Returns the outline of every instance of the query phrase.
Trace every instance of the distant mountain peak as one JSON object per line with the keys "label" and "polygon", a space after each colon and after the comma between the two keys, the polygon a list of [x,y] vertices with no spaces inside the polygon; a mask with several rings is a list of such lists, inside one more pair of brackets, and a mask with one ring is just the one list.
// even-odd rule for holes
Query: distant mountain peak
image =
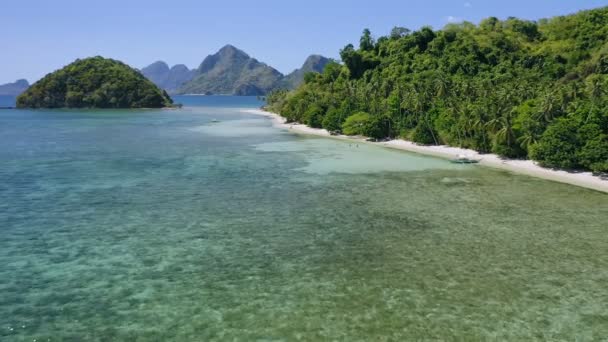
{"label": "distant mountain peak", "polygon": [[313,62],[322,60],[326,60],[329,58],[324,57],[324,56],[316,54],[310,54],[312,55],[308,56],[304,64],[305,64],[308,62]]}
{"label": "distant mountain peak", "polygon": [[170,71],[171,70],[189,70],[189,69],[186,65],[182,64],[178,64],[171,67]]}
{"label": "distant mountain peak", "polygon": [[14,85],[29,87],[30,84],[29,83],[26,79],[20,79],[13,83],[16,84]]}
{"label": "distant mountain peak", "polygon": [[307,57],[301,68],[295,70],[291,73],[285,76],[285,77],[281,83],[281,88],[294,89],[303,82],[305,73],[314,72],[322,73],[326,65],[333,60],[317,54],[314,54]]}
{"label": "distant mountain peak", "polygon": [[156,84],[171,94],[179,93],[186,94],[224,94],[247,95],[263,95],[274,89],[281,88],[293,89],[303,81],[305,72],[323,72],[324,66],[332,60],[316,54],[307,57],[301,68],[286,76],[270,66],[252,57],[232,44],[226,44],[215,53],[206,56],[197,69],[191,70],[181,63],[170,68],[164,61],[158,61],[143,69],[142,73]]}
{"label": "distant mountain peak", "polygon": [[208,72],[214,69],[225,67],[235,64],[243,63],[251,58],[248,54],[232,45],[228,44],[221,48],[217,53],[207,56],[200,65],[196,72],[199,74],[203,74]]}
{"label": "distant mountain peak", "polygon": [[28,81],[24,79],[19,79],[13,83],[9,83],[1,85],[0,86],[0,95],[6,95],[15,96],[19,95],[29,88],[30,85]]}
{"label": "distant mountain peak", "polygon": [[179,92],[183,93],[214,94],[260,95],[265,94],[272,89],[282,79],[283,75],[275,69],[251,57],[246,53],[232,45],[228,44],[223,47],[216,53],[206,57],[196,71],[197,76],[185,85]]}
{"label": "distant mountain peak", "polygon": [[326,65],[332,60],[326,57],[316,54],[315,54],[308,56],[303,65],[301,69],[306,71],[307,72],[322,72],[325,66]]}
{"label": "distant mountain peak", "polygon": [[228,44],[221,48],[215,55],[215,56],[219,56],[221,58],[229,58],[242,59],[246,59],[250,58],[250,56],[242,50],[239,49],[232,45]]}
{"label": "distant mountain peak", "polygon": [[186,65],[180,64],[176,65],[170,68],[166,62],[162,61],[157,61],[146,67],[141,69],[141,73],[155,84],[169,93],[174,93],[185,83],[192,79],[195,73],[193,70],[189,70]]}
{"label": "distant mountain peak", "polygon": [[163,71],[168,71],[169,69],[169,67],[167,63],[163,61],[157,61],[142,69],[142,72],[147,71],[156,71],[154,72]]}
{"label": "distant mountain peak", "polygon": [[220,53],[231,52],[237,52],[241,53],[246,54],[245,52],[239,49],[233,45],[231,44],[227,44],[221,48],[218,52]]}
{"label": "distant mountain peak", "polygon": [[240,50],[233,45],[231,44],[227,44],[225,45],[219,50],[220,52],[224,50]]}
{"label": "distant mountain peak", "polygon": [[167,67],[167,68],[169,67],[167,63],[163,61],[159,61],[161,60],[157,61],[151,64],[150,66],[154,66]]}

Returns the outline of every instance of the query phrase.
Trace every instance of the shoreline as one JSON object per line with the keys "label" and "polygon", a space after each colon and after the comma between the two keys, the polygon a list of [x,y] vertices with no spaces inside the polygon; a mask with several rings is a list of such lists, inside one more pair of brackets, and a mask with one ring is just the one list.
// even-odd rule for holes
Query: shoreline
{"label": "shoreline", "polygon": [[419,145],[409,141],[399,139],[382,142],[369,142],[363,137],[357,137],[341,135],[332,135],[325,129],[312,128],[303,124],[296,123],[287,125],[285,118],[277,114],[258,109],[252,109],[242,111],[246,113],[265,116],[271,119],[274,127],[285,129],[293,133],[317,136],[368,143],[389,148],[438,157],[444,159],[452,159],[460,155],[466,155],[475,159],[480,159],[479,165],[486,167],[503,170],[515,173],[586,188],[597,191],[608,193],[608,180],[603,180],[589,172],[572,172],[550,169],[539,166],[533,160],[524,160],[504,159],[494,154],[481,154],[473,150],[442,145],[427,146]]}

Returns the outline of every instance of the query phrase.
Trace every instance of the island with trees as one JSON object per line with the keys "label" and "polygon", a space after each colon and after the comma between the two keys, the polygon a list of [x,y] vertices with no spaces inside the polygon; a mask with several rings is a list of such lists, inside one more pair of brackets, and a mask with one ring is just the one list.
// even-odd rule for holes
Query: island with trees
{"label": "island with trees", "polygon": [[342,64],[330,62],[321,73],[310,73],[305,76],[305,82],[294,91],[275,91],[267,97],[269,110],[279,113],[290,121],[351,135],[361,135],[377,138],[403,138],[420,144],[457,146],[511,158],[532,159],[547,167],[569,169],[586,169],[598,172],[608,172],[608,7],[536,21],[489,18],[476,25],[468,22],[449,24],[440,31],[425,27],[413,32],[401,27],[394,28],[389,35],[375,39],[368,29],[364,31],[357,48],[350,44],[340,51]]}
{"label": "island with trees", "polygon": [[17,98],[17,108],[160,108],[172,106],[173,102],[169,95],[146,78],[138,71],[119,61],[98,56],[89,58],[77,60],[61,69],[49,74],[34,84]]}

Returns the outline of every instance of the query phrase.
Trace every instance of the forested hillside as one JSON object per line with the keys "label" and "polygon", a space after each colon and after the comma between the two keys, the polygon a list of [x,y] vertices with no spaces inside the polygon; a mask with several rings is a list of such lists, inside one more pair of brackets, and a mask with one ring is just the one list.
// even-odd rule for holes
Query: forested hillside
{"label": "forested hillside", "polygon": [[502,21],[491,17],[476,25],[470,23],[450,24],[438,32],[426,27],[414,32],[397,27],[388,35],[376,39],[365,29],[358,48],[348,45],[340,51],[343,64],[329,63],[322,74],[308,74],[303,85],[293,92],[275,92],[268,97],[269,109],[277,112],[291,120],[348,134],[359,134],[379,138],[400,137],[424,144],[445,144],[464,147],[514,158],[532,158],[545,166],[570,169],[588,169],[599,172],[608,172],[608,7],[533,22],[512,18]]}
{"label": "forested hillside", "polygon": [[166,92],[160,89],[140,73],[122,62],[97,56],[78,60],[46,76],[34,84],[26,91],[17,98],[17,107],[22,108],[157,108],[171,106],[173,102]]}

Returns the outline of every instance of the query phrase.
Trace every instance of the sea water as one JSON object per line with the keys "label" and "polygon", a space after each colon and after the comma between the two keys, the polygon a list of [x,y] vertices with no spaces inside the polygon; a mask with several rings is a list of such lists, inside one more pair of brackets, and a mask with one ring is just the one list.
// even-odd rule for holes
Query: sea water
{"label": "sea water", "polygon": [[599,340],[608,336],[608,198],[604,193],[470,165],[454,165],[444,160],[357,143],[293,134],[272,126],[270,119],[241,111],[261,104],[256,98],[230,97],[178,97],[185,107],[179,110],[0,110],[0,341],[280,341],[305,340],[384,341],[425,339],[436,340]]}

